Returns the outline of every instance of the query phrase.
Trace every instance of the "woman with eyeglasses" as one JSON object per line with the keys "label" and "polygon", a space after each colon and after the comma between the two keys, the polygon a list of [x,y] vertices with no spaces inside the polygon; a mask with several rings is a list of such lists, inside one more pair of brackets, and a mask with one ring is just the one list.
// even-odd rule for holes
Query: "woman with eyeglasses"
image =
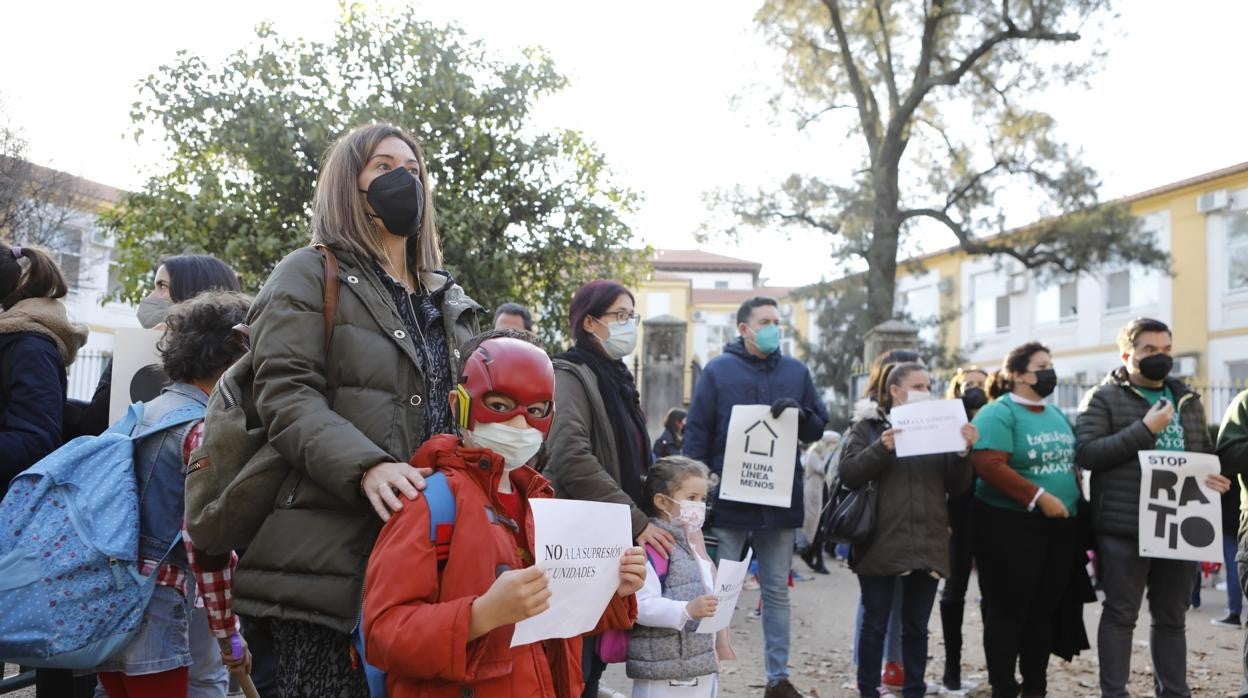
{"label": "woman with eyeglasses", "polygon": [[[637,347],[638,320],[633,293],[615,280],[595,280],[583,286],[574,294],[570,309],[570,330],[574,340],[572,348],[554,358],[556,411],[546,446],[550,454],[544,474],[551,480],[560,498],[625,504],[631,509],[632,533],[638,544],[670,552],[676,544],[673,535],[651,523],[641,504],[645,498],[641,479],[650,461],[650,442],[635,380],[623,359]],[[585,642],[585,696],[597,698],[604,662],[596,655],[594,642]]]}

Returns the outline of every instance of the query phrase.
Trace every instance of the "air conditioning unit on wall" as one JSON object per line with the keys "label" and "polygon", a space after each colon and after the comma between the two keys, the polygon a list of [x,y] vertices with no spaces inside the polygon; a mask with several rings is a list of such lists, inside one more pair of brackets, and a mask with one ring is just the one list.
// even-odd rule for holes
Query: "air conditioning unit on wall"
{"label": "air conditioning unit on wall", "polygon": [[1230,198],[1227,190],[1216,190],[1218,191],[1209,192],[1199,195],[1197,202],[1197,209],[1199,213],[1208,213],[1225,209],[1230,205]]}
{"label": "air conditioning unit on wall", "polygon": [[1028,279],[1024,274],[1012,274],[1007,278],[1006,291],[1008,295],[1017,295],[1026,292]]}

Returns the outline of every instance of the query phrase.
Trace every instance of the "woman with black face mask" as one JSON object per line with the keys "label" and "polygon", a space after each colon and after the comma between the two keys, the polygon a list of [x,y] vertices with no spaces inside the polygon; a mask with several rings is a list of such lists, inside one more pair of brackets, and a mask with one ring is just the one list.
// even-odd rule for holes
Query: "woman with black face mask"
{"label": "woman with black face mask", "polygon": [[[970,510],[974,494],[973,485],[971,490],[963,494],[949,496],[947,501],[950,529],[950,574],[944,583],[940,600],[940,610],[945,648],[945,661],[942,682],[946,689],[961,690],[960,670],[962,643],[962,627],[966,594],[973,560],[970,532]],[[945,399],[960,399],[965,407],[968,419],[972,419],[988,401],[985,389],[988,372],[978,367],[966,367],[958,370],[946,390]]]}
{"label": "woman with black face mask", "polygon": [[983,602],[985,653],[993,697],[1021,695],[1015,672],[1016,665],[1022,674],[1021,696],[1045,696],[1048,660],[1053,647],[1054,619],[1070,579],[1077,534],[1074,517],[1079,498],[1078,476],[1074,464],[1074,433],[1062,410],[1044,401],[1057,386],[1049,348],[1035,341],[1013,349],[989,382],[988,395],[994,400],[980,410],[973,420],[980,433],[973,459],[979,480],[972,508],[972,537]]}
{"label": "woman with black face mask", "polygon": [[310,695],[367,698],[369,689],[362,663],[352,657],[352,634],[359,624],[366,562],[381,527],[394,511],[413,505],[425,483],[421,472],[407,462],[430,436],[454,431],[448,396],[459,382],[459,347],[478,332],[480,308],[443,269],[428,165],[419,142],[400,127],[378,123],[360,127],[338,138],[322,164],[311,207],[311,246],[294,251],[279,263],[256,298],[249,316],[256,414],[270,435],[270,445],[291,468],[274,505],[234,572],[233,609],[268,621],[278,658],[277,687],[282,698]]}

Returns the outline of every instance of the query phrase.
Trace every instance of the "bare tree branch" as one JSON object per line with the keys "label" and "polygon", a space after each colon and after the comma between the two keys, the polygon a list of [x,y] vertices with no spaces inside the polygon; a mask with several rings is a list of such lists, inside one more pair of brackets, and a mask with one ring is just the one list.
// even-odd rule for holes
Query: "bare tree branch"
{"label": "bare tree branch", "polygon": [[899,108],[899,96],[893,62],[893,57],[891,45],[892,41],[888,26],[888,18],[882,4],[882,0],[874,0],[874,6],[881,29],[883,55],[881,61],[881,66],[885,75],[891,113],[896,113]]}
{"label": "bare tree branch", "polygon": [[878,151],[881,137],[880,118],[878,103],[872,91],[864,82],[860,71],[853,58],[849,44],[848,37],[842,18],[838,0],[823,0],[831,15],[832,29],[829,33],[834,35],[841,52],[842,60],[846,70],[851,89],[856,101],[864,134],[873,159]]}

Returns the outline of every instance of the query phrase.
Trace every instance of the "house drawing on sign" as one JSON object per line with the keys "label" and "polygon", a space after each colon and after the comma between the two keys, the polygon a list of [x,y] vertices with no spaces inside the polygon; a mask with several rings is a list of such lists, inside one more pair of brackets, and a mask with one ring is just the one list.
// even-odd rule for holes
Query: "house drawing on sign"
{"label": "house drawing on sign", "polygon": [[[764,421],[760,420],[745,430],[745,450],[748,454],[757,456],[774,457],[775,442],[779,435]],[[757,430],[761,426],[763,430]]]}

